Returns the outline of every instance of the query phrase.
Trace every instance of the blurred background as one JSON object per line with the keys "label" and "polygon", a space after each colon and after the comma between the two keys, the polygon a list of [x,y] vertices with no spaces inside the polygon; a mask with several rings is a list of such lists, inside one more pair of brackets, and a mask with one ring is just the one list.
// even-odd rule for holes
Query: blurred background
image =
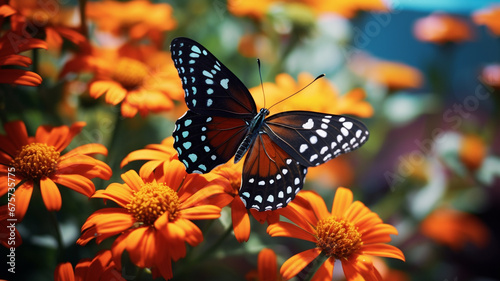
{"label": "blurred background", "polygon": [[[499,260],[500,168],[500,1],[483,1],[450,0],[446,1],[376,0],[301,1],[245,0],[129,1],[12,0],[0,2],[2,42],[0,53],[18,53],[33,60],[27,65],[1,63],[1,70],[23,69],[40,75],[34,82],[8,81],[5,75],[0,86],[1,123],[23,119],[31,136],[41,124],[57,126],[85,120],[87,126],[68,148],[88,143],[102,143],[110,150],[106,162],[113,170],[111,181],[93,180],[99,190],[114,182],[121,182],[119,175],[129,169],[138,169],[142,163],[132,163],[121,169],[119,164],[127,154],[172,135],[174,121],[186,111],[179,79],[171,61],[168,45],[177,36],[191,37],[206,47],[250,89],[258,105],[264,107],[256,58],[260,58],[266,106],[293,93],[323,72],[326,76],[273,111],[300,109],[353,115],[362,120],[370,130],[370,141],[360,149],[311,170],[305,188],[319,192],[328,204],[332,201],[335,188],[345,186],[353,190],[354,196],[400,232],[391,243],[404,251],[406,262],[386,259],[376,262],[385,280],[500,280]],[[244,280],[245,273],[256,267],[258,251],[264,246],[276,250],[279,264],[306,246],[300,242],[268,237],[264,226],[253,220],[250,242],[239,244],[232,236],[225,241],[210,260],[196,266],[194,271],[205,280]],[[42,200],[32,199],[24,221],[18,227],[24,242],[16,251],[19,280],[52,280],[59,254]],[[68,189],[61,189],[63,204],[57,215],[63,236],[65,260],[74,264],[111,244],[76,246],[81,226],[91,213],[104,206],[100,200],[90,200]],[[152,77],[145,89],[154,89],[156,96],[146,93],[114,102],[93,93],[91,85],[97,81],[123,82],[120,77],[137,69],[117,63],[124,57],[139,61]],[[46,42],[45,48],[9,49],[8,42],[36,38]],[[183,268],[182,260],[174,265],[174,280],[189,280],[191,275],[175,276],[176,268]],[[217,230],[204,237],[207,241],[216,240]],[[230,215],[226,209],[220,224]],[[2,268],[0,278],[9,278]],[[333,279],[343,280],[340,273]],[[8,251],[2,247],[2,257]]]}

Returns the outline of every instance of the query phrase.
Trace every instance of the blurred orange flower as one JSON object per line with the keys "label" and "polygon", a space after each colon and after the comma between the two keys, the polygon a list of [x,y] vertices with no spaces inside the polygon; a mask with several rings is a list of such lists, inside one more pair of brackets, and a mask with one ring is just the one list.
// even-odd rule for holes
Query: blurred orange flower
{"label": "blurred orange flower", "polygon": [[233,0],[228,0],[227,5],[228,9],[233,15],[241,17],[245,16],[257,19],[257,20],[261,20],[265,15],[273,3],[278,2],[275,0],[261,0],[255,1]]}
{"label": "blurred orange flower", "polygon": [[128,35],[131,39],[136,40],[148,38],[154,42],[156,47],[160,48],[164,38],[162,33],[166,31],[173,30],[177,24],[173,16],[173,9],[169,4],[165,3],[152,4],[150,1],[136,0],[121,2],[123,1],[117,1],[87,2],[87,7],[86,12],[88,18],[96,22],[98,28],[103,31],[111,33],[117,36],[124,35]]}
{"label": "blurred orange flower", "polygon": [[[18,55],[18,53],[37,48],[47,49],[47,44],[41,40],[30,38],[25,38],[13,32],[8,31],[0,39],[0,67],[9,65],[12,66],[16,66],[27,67],[32,64],[32,60],[28,57],[22,55]],[[13,84],[29,86],[37,86],[41,84],[42,78],[37,73],[30,71],[19,69],[0,69],[0,83]]]}
{"label": "blurred orange flower", "polygon": [[449,15],[436,13],[420,19],[415,22],[414,27],[414,34],[418,40],[439,44],[450,42],[459,42],[471,40],[473,36],[472,31],[467,22],[460,18]]}
{"label": "blurred orange flower", "polygon": [[459,157],[460,159],[468,169],[474,171],[480,167],[486,155],[487,149],[485,144],[483,140],[479,136],[470,134],[463,136],[461,145],[459,151]]}
{"label": "blurred orange flower", "polygon": [[176,261],[185,256],[186,252],[185,241],[194,247],[204,240],[201,231],[191,220],[214,219],[219,218],[221,208],[208,202],[225,196],[224,187],[228,182],[218,177],[195,174],[187,174],[182,163],[176,160],[164,164],[169,173],[150,181],[144,181],[133,169],[121,175],[125,184],[112,183],[104,190],[97,191],[93,198],[100,198],[116,202],[120,207],[102,209],[95,212],[90,216],[82,227],[82,234],[77,243],[82,246],[95,238],[97,243],[101,243],[105,239],[115,235],[119,235],[114,242],[111,249],[117,269],[121,270],[121,257],[124,250],[128,252],[131,260],[134,264],[142,268],[152,268],[153,278],[161,276],[166,279],[172,278],[171,260]]}
{"label": "blurred orange flower", "polygon": [[468,242],[472,243],[479,247],[484,247],[489,243],[490,234],[487,227],[481,220],[470,214],[449,208],[441,208],[434,211],[428,216],[425,218],[420,227],[420,231],[426,236],[457,251],[464,248]]}
{"label": "blurred orange flower", "polygon": [[500,64],[489,64],[482,69],[480,76],[482,81],[486,84],[496,89],[500,89]]}
{"label": "blurred orange flower", "polygon": [[253,270],[249,272],[244,276],[247,281],[280,281],[284,280],[279,273],[277,269],[277,257],[273,250],[265,248],[259,252],[257,266],[257,270]]}
{"label": "blurred orange flower", "polygon": [[391,245],[385,244],[391,240],[390,234],[398,234],[397,230],[393,226],[383,223],[377,214],[372,212],[360,201],[353,202],[353,193],[348,189],[340,187],[336,192],[331,212],[329,212],[322,198],[314,192],[303,191],[303,196],[308,199],[300,211],[300,216],[290,217],[288,213],[283,215],[294,223],[280,222],[269,225],[267,231],[273,237],[279,236],[297,238],[315,243],[317,247],[297,254],[286,261],[282,266],[280,271],[284,278],[289,279],[295,276],[320,255],[324,255],[328,258],[315,274],[315,280],[331,280],[335,261],[339,260],[342,264],[343,270],[347,280],[381,280],[381,276],[368,256],[376,256],[396,258],[405,261],[404,255],[399,249]]}
{"label": "blurred orange flower", "polygon": [[58,264],[54,272],[54,281],[72,281],[77,280],[82,281],[105,280],[125,281],[120,272],[116,268],[114,261],[112,259],[112,255],[110,250],[100,250],[93,259],[84,259],[80,260],[73,271],[71,263],[67,262]]}
{"label": "blurred orange flower", "polygon": [[347,18],[351,18],[355,16],[358,11],[372,11],[385,12],[389,10],[385,2],[381,0],[344,0],[332,1],[310,0],[260,0],[256,3],[254,0],[253,2],[238,0],[228,0],[228,10],[236,16],[248,16],[260,20],[264,17],[271,7],[290,4],[300,4],[304,6],[304,8],[309,8],[317,14],[328,13],[335,13]]}
{"label": "blurred orange flower", "polygon": [[57,184],[70,188],[88,197],[94,193],[95,187],[91,179],[98,177],[107,180],[111,177],[112,172],[109,166],[103,162],[95,159],[91,156],[98,154],[107,155],[107,149],[101,144],[92,143],[79,146],[64,154],[62,153],[76,135],[80,133],[84,126],[85,122],[76,122],[71,127],[65,126],[54,127],[50,126],[39,126],[34,137],[29,137],[24,123],[19,121],[5,123],[4,128],[6,135],[0,135],[0,197],[9,191],[8,178],[15,176],[16,189],[14,194],[16,207],[16,216],[20,221],[24,217],[34,188],[39,187],[46,208],[50,211],[57,211],[61,208],[62,200]]}
{"label": "blurred orange flower", "polygon": [[500,36],[500,21],[498,20],[500,16],[500,6],[491,6],[491,7],[474,12],[472,16],[473,21],[478,25],[483,25],[487,26],[494,35],[499,36]]}
{"label": "blurred orange flower", "polygon": [[[373,115],[373,108],[368,102],[364,100],[365,94],[363,90],[359,89],[355,89],[343,95],[339,95],[337,89],[330,83],[328,79],[323,78],[317,80],[309,86],[303,92],[288,99],[287,100],[272,107],[272,114],[279,112],[293,110],[306,110],[334,114],[349,114],[361,117],[369,117]],[[313,76],[307,73],[300,73],[296,82],[289,74],[282,73],[277,75],[274,83],[267,82],[263,83],[266,98],[266,102],[265,106],[270,107],[276,103],[290,96],[300,90],[315,79]],[[264,101],[262,91],[262,87],[258,86],[250,89],[257,105],[264,108]]]}
{"label": "blurred orange flower", "polygon": [[11,17],[12,30],[19,34],[28,35],[34,38],[42,38],[47,42],[49,49],[59,51],[63,43],[63,37],[82,49],[87,49],[89,45],[88,40],[75,27],[71,27],[70,23],[74,15],[74,10],[65,9],[57,2],[48,3],[43,1],[33,0],[11,0],[10,5],[19,12]]}
{"label": "blurred orange flower", "polygon": [[[184,93],[180,79],[171,59],[169,53],[159,51],[155,48],[146,46],[136,47],[131,47],[127,45],[119,49],[114,57],[102,57],[96,58],[92,56],[85,56],[80,59],[73,62],[71,67],[76,67],[80,64],[93,69],[99,68],[103,75],[95,78],[95,81],[91,83],[89,93],[91,97],[96,98],[105,95],[106,102],[115,105],[121,103],[121,114],[125,117],[132,117],[139,113],[144,117],[150,112],[158,112],[171,110],[174,106],[173,100],[183,100]],[[71,70],[67,69],[65,71],[69,72]]]}
{"label": "blurred orange flower", "polygon": [[369,80],[381,85],[385,86],[390,90],[394,91],[403,89],[414,88],[421,88],[423,81],[423,74],[417,69],[408,65],[401,63],[381,60],[364,55],[357,55],[352,58],[349,65],[353,72]]}
{"label": "blurred orange flower", "polygon": [[303,2],[312,7],[318,14],[323,13],[328,13],[330,12],[338,14],[346,18],[351,18],[355,17],[358,12],[361,11],[386,12],[390,11],[387,5],[387,1],[379,0],[342,0],[332,1],[310,0],[303,0]]}

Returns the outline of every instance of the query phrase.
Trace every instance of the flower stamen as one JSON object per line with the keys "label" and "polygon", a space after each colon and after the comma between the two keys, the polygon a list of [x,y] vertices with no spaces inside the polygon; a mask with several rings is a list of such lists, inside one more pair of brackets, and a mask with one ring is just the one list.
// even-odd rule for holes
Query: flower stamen
{"label": "flower stamen", "polygon": [[111,76],[113,80],[114,80],[121,84],[124,88],[128,90],[132,90],[138,88],[143,85],[146,78],[149,72],[147,66],[143,63],[137,60],[129,58],[122,58],[118,60],[118,61]]}
{"label": "flower stamen", "polygon": [[177,193],[171,188],[163,183],[151,182],[153,183],[148,183],[142,186],[140,190],[134,193],[134,197],[127,206],[128,211],[133,214],[134,217],[137,222],[141,222],[146,225],[153,225],[158,218],[166,212],[168,212],[169,221],[172,221],[176,219],[178,215],[179,203],[179,199]]}
{"label": "flower stamen", "polygon": [[321,248],[323,252],[328,256],[337,259],[348,259],[350,255],[358,251],[363,244],[360,233],[358,232],[358,228],[350,222],[334,217],[329,217],[319,221],[316,228],[317,243],[317,247]]}
{"label": "flower stamen", "polygon": [[12,160],[11,164],[15,169],[16,173],[19,173],[22,177],[36,180],[45,176],[49,177],[56,171],[60,156],[60,152],[53,146],[48,145],[44,143],[32,143],[26,145],[21,148],[16,157]]}

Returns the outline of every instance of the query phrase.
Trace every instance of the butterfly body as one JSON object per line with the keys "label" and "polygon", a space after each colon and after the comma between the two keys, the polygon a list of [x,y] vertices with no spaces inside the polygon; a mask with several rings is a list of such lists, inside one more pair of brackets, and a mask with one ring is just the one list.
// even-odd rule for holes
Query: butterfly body
{"label": "butterfly body", "polygon": [[308,167],[316,166],[359,147],[367,141],[369,133],[365,126],[358,120],[345,116],[306,111],[290,111],[269,115],[269,109],[263,108],[258,112],[252,96],[244,84],[214,56],[200,44],[188,38],[177,38],[172,41],[170,48],[174,62],[182,82],[185,93],[185,100],[189,110],[177,120],[173,135],[179,159],[185,166],[188,173],[207,173],[217,166],[226,163],[234,156],[237,163],[246,154],[239,193],[241,199],[247,208],[253,208],[259,211],[274,210],[286,206],[303,187]]}
{"label": "butterfly body", "polygon": [[248,150],[257,137],[259,133],[261,133],[262,126],[264,125],[265,117],[269,114],[269,110],[265,108],[262,108],[259,113],[255,116],[249,124],[249,133],[245,137],[239,146],[235,154],[235,158],[234,163],[238,163]]}

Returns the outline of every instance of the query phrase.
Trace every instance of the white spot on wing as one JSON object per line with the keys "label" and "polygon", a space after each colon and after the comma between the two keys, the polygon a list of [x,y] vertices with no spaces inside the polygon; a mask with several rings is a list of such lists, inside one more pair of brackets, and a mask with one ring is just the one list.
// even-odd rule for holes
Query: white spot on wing
{"label": "white spot on wing", "polygon": [[314,125],[314,123],[312,119],[308,119],[308,121],[301,126],[305,129],[312,129]]}

